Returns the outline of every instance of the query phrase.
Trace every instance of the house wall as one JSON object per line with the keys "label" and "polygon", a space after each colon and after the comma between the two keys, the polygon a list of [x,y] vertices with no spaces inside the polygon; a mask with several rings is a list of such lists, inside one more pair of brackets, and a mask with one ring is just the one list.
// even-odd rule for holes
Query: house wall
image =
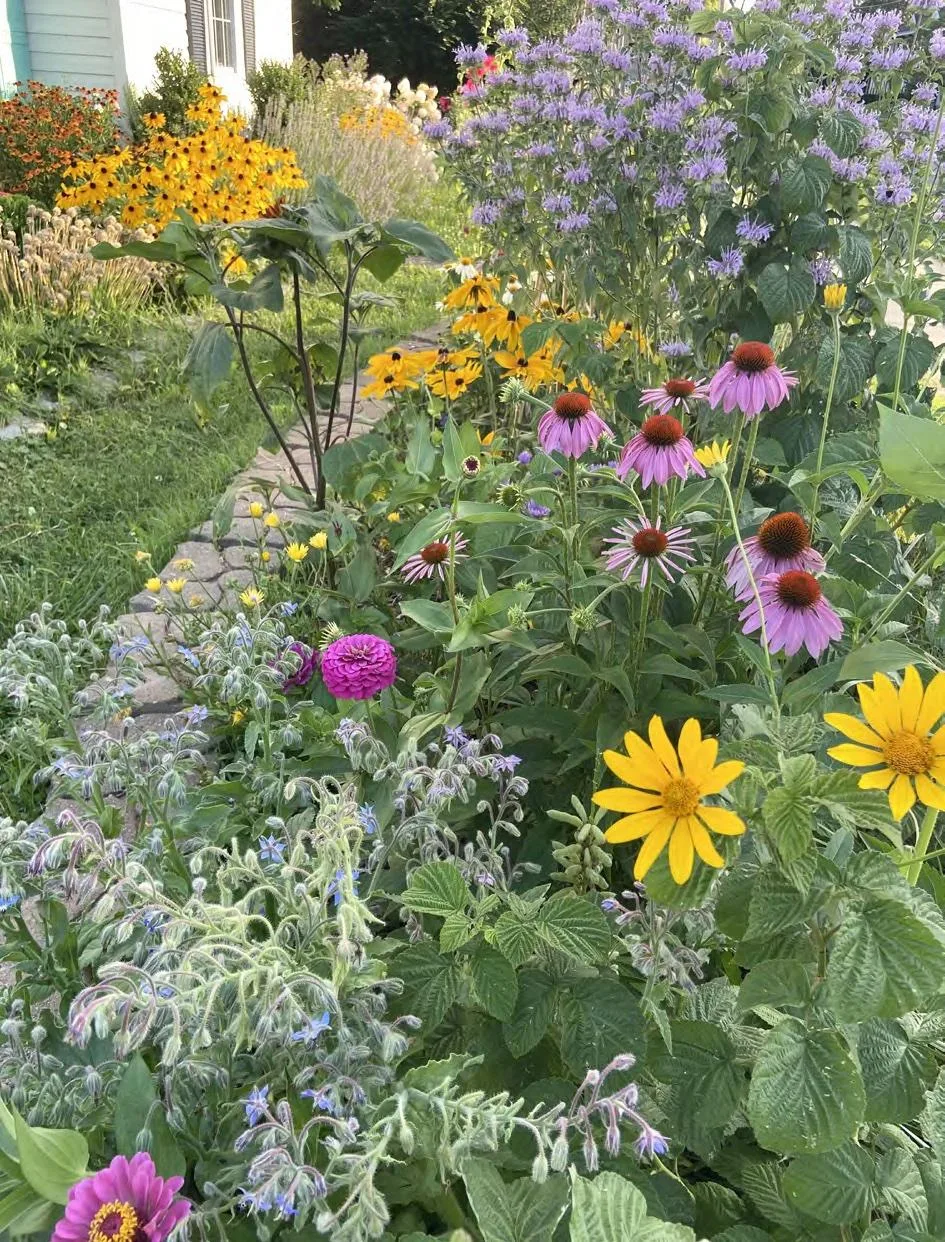
{"label": "house wall", "polygon": [[125,80],[139,91],[153,83],[155,75],[154,55],[163,47],[188,54],[188,41],[185,0],[117,0],[119,10],[121,35],[124,54]]}
{"label": "house wall", "polygon": [[33,76],[50,85],[120,88],[122,79],[119,46],[114,36],[112,0],[23,0]]}
{"label": "house wall", "polygon": [[263,60],[272,60],[286,62],[293,60],[292,5],[291,0],[255,0],[255,28],[257,65]]}
{"label": "house wall", "polygon": [[27,81],[31,73],[29,49],[23,0],[0,0],[0,94],[5,96],[13,93],[16,81]]}

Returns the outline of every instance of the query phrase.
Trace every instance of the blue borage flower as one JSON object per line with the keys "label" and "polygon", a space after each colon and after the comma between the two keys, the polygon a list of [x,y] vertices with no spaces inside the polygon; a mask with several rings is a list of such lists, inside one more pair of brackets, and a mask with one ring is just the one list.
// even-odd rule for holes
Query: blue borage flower
{"label": "blue borage flower", "polygon": [[295,1043],[303,1043],[309,1046],[315,1043],[323,1032],[331,1028],[330,1013],[326,1010],[318,1017],[313,1017],[308,1019],[305,1026],[299,1030],[292,1033],[291,1040]]}

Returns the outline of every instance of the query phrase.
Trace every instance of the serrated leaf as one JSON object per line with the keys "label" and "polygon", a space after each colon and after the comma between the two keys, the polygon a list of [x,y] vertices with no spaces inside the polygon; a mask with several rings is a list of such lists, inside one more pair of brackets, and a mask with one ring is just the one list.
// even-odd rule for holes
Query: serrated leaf
{"label": "serrated leaf", "polygon": [[824,216],[818,212],[810,212],[801,216],[792,224],[790,229],[792,246],[795,251],[802,251],[819,250],[825,247],[829,234],[829,226]]}
{"label": "serrated leaf", "polygon": [[463,875],[451,861],[437,861],[424,864],[411,874],[408,887],[401,898],[402,904],[412,911],[444,917],[451,913],[463,913],[469,903],[469,892]]}
{"label": "serrated leaf", "polygon": [[708,1022],[690,1021],[673,1021],[671,1025],[672,1053],[661,1051],[654,1056],[650,1067],[658,1078],[672,1084],[687,1127],[692,1121],[702,1130],[719,1130],[727,1124],[743,1100],[746,1084],[745,1072],[738,1066],[731,1038],[721,1027]]}
{"label": "serrated leaf", "polygon": [[778,1008],[789,1006],[803,1007],[811,1000],[811,982],[810,973],[803,963],[789,959],[774,959],[760,962],[753,966],[738,990],[738,1006],[743,1011],[762,1005]]}
{"label": "serrated leaf", "polygon": [[810,848],[813,832],[813,800],[803,791],[781,786],[768,793],[762,806],[762,813],[766,828],[771,836],[781,858],[786,862],[791,862],[802,856]]}
{"label": "serrated leaf", "polygon": [[839,263],[844,279],[852,284],[857,284],[867,279],[873,268],[873,255],[871,242],[866,234],[855,225],[843,225],[838,228],[839,242]]}
{"label": "serrated leaf", "polygon": [[537,953],[541,941],[534,917],[529,921],[516,912],[505,911],[496,922],[493,931],[495,945],[514,967],[521,966]]}
{"label": "serrated leaf", "polygon": [[[867,335],[856,333],[842,333],[840,340],[840,361],[838,365],[834,391],[834,400],[838,403],[846,402],[862,392],[872,376],[874,355],[873,343]],[[815,374],[817,385],[824,394],[828,392],[835,353],[835,343],[833,333],[828,331],[823,337],[817,356]]]}
{"label": "serrated leaf", "polygon": [[453,912],[446,916],[440,929],[439,944],[442,952],[453,952],[467,943],[476,930],[475,926],[465,913]]}
{"label": "serrated leaf", "polygon": [[880,1191],[881,1203],[890,1213],[917,1230],[924,1230],[927,1226],[929,1205],[922,1177],[914,1157],[910,1152],[898,1148],[887,1151],[880,1160],[877,1170],[877,1181]]}
{"label": "serrated leaf", "polygon": [[656,1219],[647,1215],[647,1202],[642,1193],[625,1178],[611,1172],[602,1172],[591,1180],[578,1177],[572,1168],[570,1242],[693,1242],[695,1235],[688,1226]]}
{"label": "serrated leaf", "polygon": [[469,964],[475,996],[489,1015],[505,1023],[511,1018],[515,1010],[518,997],[518,978],[515,970],[506,957],[488,945],[483,944],[478,946],[470,958]]}
{"label": "serrated leaf", "polygon": [[874,1019],[860,1024],[857,1033],[857,1051],[866,1092],[866,1121],[903,1124],[915,1118],[922,1109],[925,1091],[935,1076],[936,1064],[930,1049],[912,1041],[900,1023],[892,1020]]}
{"label": "serrated leaf", "polygon": [[573,985],[560,1008],[561,1056],[576,1077],[582,1077],[588,1068],[602,1068],[616,1055],[629,1052],[639,1056],[644,1049],[644,1025],[637,998],[615,979],[597,978],[581,980]]}
{"label": "serrated leaf", "polygon": [[849,1140],[836,1148],[818,1155],[799,1156],[791,1164],[784,1177],[784,1186],[788,1201],[794,1208],[827,1224],[840,1225],[850,1224],[869,1214],[876,1199],[874,1160],[867,1151]]}
{"label": "serrated leaf", "polygon": [[789,159],[781,176],[781,195],[783,203],[788,210],[800,215],[820,209],[833,178],[831,169],[827,161],[818,156],[808,156],[801,160]]}
{"label": "serrated leaf", "polygon": [[[901,378],[901,393],[913,392],[919,380],[928,370],[933,361],[935,350],[930,340],[923,333],[908,333],[906,337]],[[900,348],[900,334],[896,333],[879,346],[876,356],[876,371],[880,391],[894,393],[895,379]]]}
{"label": "serrated leaf", "polygon": [[556,992],[553,980],[544,971],[524,970],[518,974],[518,993],[514,1012],[508,1021],[503,1024],[503,1036],[509,1050],[515,1058],[523,1056],[538,1044],[548,1031],[554,1011]]}
{"label": "serrated leaf", "polygon": [[933,1087],[925,1096],[925,1106],[919,1120],[923,1136],[931,1145],[939,1161],[945,1164],[945,1069],[940,1071]]}
{"label": "serrated leaf", "polygon": [[822,138],[836,155],[846,158],[854,154],[858,149],[863,132],[863,124],[851,113],[844,110],[827,112],[820,120],[820,130]]}
{"label": "serrated leaf", "polygon": [[553,1175],[543,1183],[536,1183],[527,1177],[505,1183],[496,1165],[488,1160],[470,1157],[462,1165],[462,1176],[484,1242],[548,1242],[568,1205],[568,1190],[566,1178]]}
{"label": "serrated leaf", "polygon": [[746,940],[766,939],[807,920],[818,905],[816,896],[805,896],[779,871],[773,868],[767,868],[759,874],[753,886],[750,900],[748,926],[745,933]]}
{"label": "serrated leaf", "polygon": [[809,1029],[798,1019],[787,1018],[764,1036],[754,1067],[749,1092],[748,1113],[759,1144],[784,1155],[826,1152],[853,1135],[865,1115],[865,1095],[861,1074],[843,1038],[835,1031]]}
{"label": "serrated leaf", "polygon": [[436,1028],[458,996],[460,989],[460,975],[452,961],[442,956],[432,945],[422,943],[410,946],[398,953],[392,964],[391,973],[403,980],[405,991],[404,1005],[408,1012],[413,1012],[430,1028]]}
{"label": "serrated leaf", "polygon": [[816,282],[806,262],[794,260],[789,267],[778,261],[771,262],[760,273],[757,283],[758,295],[766,312],[775,324],[787,322],[804,311],[814,300],[816,293]]}
{"label": "serrated leaf", "polygon": [[550,947],[577,959],[590,963],[600,960],[608,950],[612,940],[610,926],[599,906],[569,891],[563,891],[556,894],[544,903],[534,926],[539,937]]}
{"label": "serrated leaf", "polygon": [[403,1076],[403,1085],[427,1092],[432,1092],[451,1082],[455,1082],[465,1070],[481,1062],[482,1058],[462,1053],[453,1053],[444,1058],[431,1060],[422,1065],[410,1068]]}

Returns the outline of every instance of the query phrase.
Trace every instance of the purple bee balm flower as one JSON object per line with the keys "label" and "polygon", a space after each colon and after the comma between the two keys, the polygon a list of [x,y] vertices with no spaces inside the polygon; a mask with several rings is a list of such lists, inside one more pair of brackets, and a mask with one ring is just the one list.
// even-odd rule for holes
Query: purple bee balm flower
{"label": "purple bee balm flower", "polygon": [[749,244],[762,244],[768,240],[774,231],[774,226],[761,220],[745,217],[737,223],[735,232],[738,237]]}
{"label": "purple bee balm flower", "polygon": [[[758,593],[763,610],[769,650],[773,652],[784,650],[791,657],[804,646],[814,659],[818,658],[832,641],[839,639],[843,632],[842,622],[823,594],[819,583],[813,575],[803,570],[790,570],[784,573],[765,576],[758,584]],[[757,600],[753,597],[738,617],[747,635],[761,629],[761,617]]]}
{"label": "purple bee balm flower", "polygon": [[758,415],[765,408],[774,409],[789,397],[790,389],[798,383],[797,378],[777,366],[774,353],[768,345],[757,341],[748,341],[736,346],[729,361],[725,363],[709,383],[709,401],[714,408],[721,404],[726,414],[738,409],[750,420]]}
{"label": "purple bee balm flower", "polygon": [[945,29],[936,29],[931,36],[929,44],[929,51],[934,58],[940,60],[945,60]]}
{"label": "purple bee balm flower", "polygon": [[69,1190],[65,1213],[53,1230],[51,1242],[162,1242],[191,1211],[191,1202],[176,1196],[184,1181],[180,1176],[165,1179],[158,1177],[150,1154],[138,1152],[130,1160],[120,1155],[115,1157],[107,1168],[78,1182]]}
{"label": "purple bee balm flower", "polygon": [[450,542],[453,541],[453,556],[454,562],[464,558],[463,550],[467,546],[467,542],[458,532],[446,540],[437,540],[428,544],[418,552],[408,557],[402,568],[402,575],[407,582],[416,582],[437,576],[441,581],[445,580],[445,570],[450,558]]}
{"label": "purple bee balm flower", "polygon": [[334,641],[322,652],[322,675],[325,686],[336,699],[367,700],[392,685],[396,679],[397,661],[393,647],[384,639],[372,634],[358,634],[343,637]]}
{"label": "purple bee balm flower", "polygon": [[659,351],[664,357],[671,358],[680,358],[689,356],[693,353],[691,347],[686,342],[676,341],[671,341],[661,342],[659,346]]}
{"label": "purple bee balm flower", "polygon": [[[824,558],[810,545],[810,530],[806,521],[796,512],[775,513],[763,522],[757,533],[744,541],[745,549],[752,574],[757,582],[762,577],[794,570],[801,570],[811,574],[821,573],[825,567]],[[753,592],[744,559],[739,548],[735,547],[727,559],[726,581],[738,600],[746,600],[752,597]]]}
{"label": "purple bee balm flower", "polygon": [[565,456],[577,459],[590,449],[595,447],[602,435],[613,436],[611,429],[592,409],[590,398],[580,392],[562,392],[555,400],[554,405],[544,413],[539,421],[537,431],[539,443],[546,453],[559,452]]}
{"label": "purple bee balm flower", "polygon": [[318,653],[299,642],[293,642],[288,646],[287,651],[292,653],[298,658],[298,667],[296,671],[288,675],[283,682],[282,689],[284,693],[291,689],[304,687],[310,682],[318,666]]}
{"label": "purple bee balm flower", "polygon": [[692,444],[685,434],[681,423],[670,414],[658,413],[647,418],[639,431],[624,448],[617,469],[618,476],[623,480],[632,468],[639,474],[643,486],[648,486],[654,482],[661,486],[666,484],[670,477],[686,479],[690,469],[700,477],[705,477],[705,470],[695,456]]}
{"label": "purple bee balm flower", "polygon": [[735,278],[740,274],[744,266],[744,255],[738,247],[732,247],[724,248],[719,259],[711,258],[707,260],[706,266],[710,275],[716,279]]}
{"label": "purple bee balm flower", "polygon": [[705,399],[708,395],[708,385],[703,381],[694,381],[687,378],[671,378],[658,387],[643,390],[640,401],[640,405],[653,406],[657,413],[669,413],[679,405],[689,413],[690,401]]}
{"label": "purple bee balm flower", "polygon": [[637,567],[641,565],[640,586],[647,585],[651,565],[658,567],[670,584],[675,581],[674,575],[684,574],[686,566],[678,562],[691,562],[695,559],[692,550],[694,545],[689,528],[676,527],[664,532],[660,528],[661,520],[658,516],[655,525],[625,519],[613,528],[614,536],[605,538],[603,543],[614,545],[604,553],[607,571],[619,573],[625,582]]}
{"label": "purple bee balm flower", "polygon": [[735,71],[742,72],[750,71],[762,68],[767,64],[767,53],[760,49],[747,49],[747,50],[730,55],[726,61],[728,68]]}

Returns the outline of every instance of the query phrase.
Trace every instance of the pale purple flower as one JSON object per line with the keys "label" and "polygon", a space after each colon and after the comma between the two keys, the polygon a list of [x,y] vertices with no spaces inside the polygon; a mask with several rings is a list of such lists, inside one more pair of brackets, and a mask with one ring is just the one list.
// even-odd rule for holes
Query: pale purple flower
{"label": "pale purple flower", "polygon": [[689,470],[700,477],[705,477],[705,470],[695,456],[692,444],[685,434],[681,423],[673,415],[661,413],[647,417],[639,432],[624,447],[616,472],[620,478],[625,478],[632,468],[639,474],[643,486],[648,486],[654,482],[661,486],[666,484],[670,477],[687,478]]}
{"label": "pale purple flower", "polygon": [[529,450],[524,450],[518,454],[516,459],[521,465],[526,466],[530,464],[533,458],[533,454]]}
{"label": "pale purple flower", "polygon": [[932,32],[929,44],[929,50],[934,59],[945,60],[945,28],[939,28]]}
{"label": "pale purple flower", "polygon": [[731,356],[709,383],[709,401],[714,408],[721,404],[726,414],[739,409],[748,420],[755,417],[765,408],[774,409],[789,397],[790,389],[798,383],[797,378],[777,366],[774,353],[769,346],[761,342],[749,341],[736,346]]}
{"label": "pale purple flower", "polygon": [[739,248],[734,246],[723,249],[720,258],[716,259],[712,258],[708,259],[706,265],[709,274],[716,279],[733,279],[740,274],[744,266],[744,255]]}
{"label": "pale purple flower", "polygon": [[639,564],[641,568],[640,585],[646,587],[651,565],[656,565],[670,584],[675,581],[674,574],[678,576],[685,572],[686,565],[678,562],[694,562],[693,549],[694,545],[689,528],[675,527],[664,532],[660,528],[662,519],[658,516],[654,526],[644,521],[636,522],[626,518],[613,528],[614,536],[604,538],[603,543],[614,545],[604,553],[607,571],[619,573],[625,582]]}
{"label": "pale purple flower", "polygon": [[116,1156],[106,1168],[78,1182],[69,1189],[64,1215],[52,1231],[51,1242],[87,1242],[91,1239],[119,1237],[150,1242],[163,1242],[191,1212],[191,1202],[176,1195],[185,1181],[180,1175],[166,1179],[158,1177],[151,1155],[139,1151],[129,1160],[123,1155]]}
{"label": "pale purple flower", "polygon": [[272,834],[268,836],[259,836],[259,856],[264,862],[282,863],[287,843]]}
{"label": "pale purple flower", "polygon": [[268,1108],[268,1099],[269,1089],[268,1085],[252,1088],[249,1094],[243,1102],[245,1110],[247,1124],[254,1127],[265,1114]]}
{"label": "pale purple flower", "polygon": [[[810,545],[810,529],[806,521],[796,512],[774,513],[763,522],[756,535],[743,540],[752,576],[757,580],[772,574],[778,574],[793,570],[802,570],[810,574],[821,573],[825,567],[824,558]],[[747,567],[740,549],[736,546],[727,558],[726,582],[733,591],[736,599],[742,600],[750,598],[753,593]]]}
{"label": "pale purple flower", "polygon": [[742,240],[750,244],[762,244],[768,240],[774,231],[774,226],[762,220],[745,217],[738,222],[735,231],[737,236]]}
{"label": "pale purple flower", "polygon": [[322,655],[322,674],[325,687],[336,699],[366,700],[392,685],[396,679],[397,662],[393,647],[384,639],[372,634],[357,634],[339,638],[327,646]]}
{"label": "pale purple flower", "polygon": [[668,413],[681,406],[688,413],[690,409],[690,402],[706,399],[708,395],[708,385],[703,381],[696,381],[686,378],[673,378],[665,380],[660,386],[643,390],[639,403],[644,406],[653,406],[656,413]]}
{"label": "pale purple flower", "polygon": [[[825,651],[829,644],[842,636],[843,626],[840,618],[823,595],[819,582],[813,575],[801,570],[792,570],[784,573],[767,575],[758,584],[758,593],[763,611],[769,650],[773,653],[782,650],[791,657],[804,647],[815,660]],[[745,635],[761,630],[761,615],[757,599],[753,598],[739,615]]]}
{"label": "pale purple flower", "polygon": [[763,68],[767,63],[767,54],[764,50],[751,48],[744,51],[731,54],[727,59],[726,63],[729,69],[738,72],[745,72]]}
{"label": "pale purple flower", "polygon": [[446,539],[432,541],[419,551],[406,559],[401,571],[404,581],[415,582],[436,577],[441,581],[445,581],[445,572],[450,560],[451,542],[453,546],[453,563],[464,558],[467,541],[457,532]]}
{"label": "pale purple flower", "polygon": [[301,642],[293,642],[285,649],[294,655],[298,662],[298,667],[287,675],[282,686],[283,692],[287,692],[291,689],[304,687],[310,682],[318,666],[318,653]]}
{"label": "pale purple flower", "polygon": [[659,346],[659,351],[664,357],[677,359],[690,356],[692,352],[691,346],[684,342],[676,340],[672,341],[661,342]]}
{"label": "pale purple flower", "polygon": [[548,517],[551,512],[550,508],[539,503],[533,499],[529,498],[522,507],[522,512],[526,515],[535,518],[542,519]]}
{"label": "pale purple flower", "polygon": [[830,259],[825,256],[817,256],[809,261],[808,267],[811,274],[818,285],[825,285],[831,283],[834,277],[833,266]]}
{"label": "pale purple flower", "polygon": [[546,453],[559,452],[567,457],[578,458],[590,449],[595,447],[602,436],[612,437],[611,428],[593,411],[589,397],[579,392],[563,392],[556,398],[553,406],[544,413],[539,421],[537,431],[539,443]]}

